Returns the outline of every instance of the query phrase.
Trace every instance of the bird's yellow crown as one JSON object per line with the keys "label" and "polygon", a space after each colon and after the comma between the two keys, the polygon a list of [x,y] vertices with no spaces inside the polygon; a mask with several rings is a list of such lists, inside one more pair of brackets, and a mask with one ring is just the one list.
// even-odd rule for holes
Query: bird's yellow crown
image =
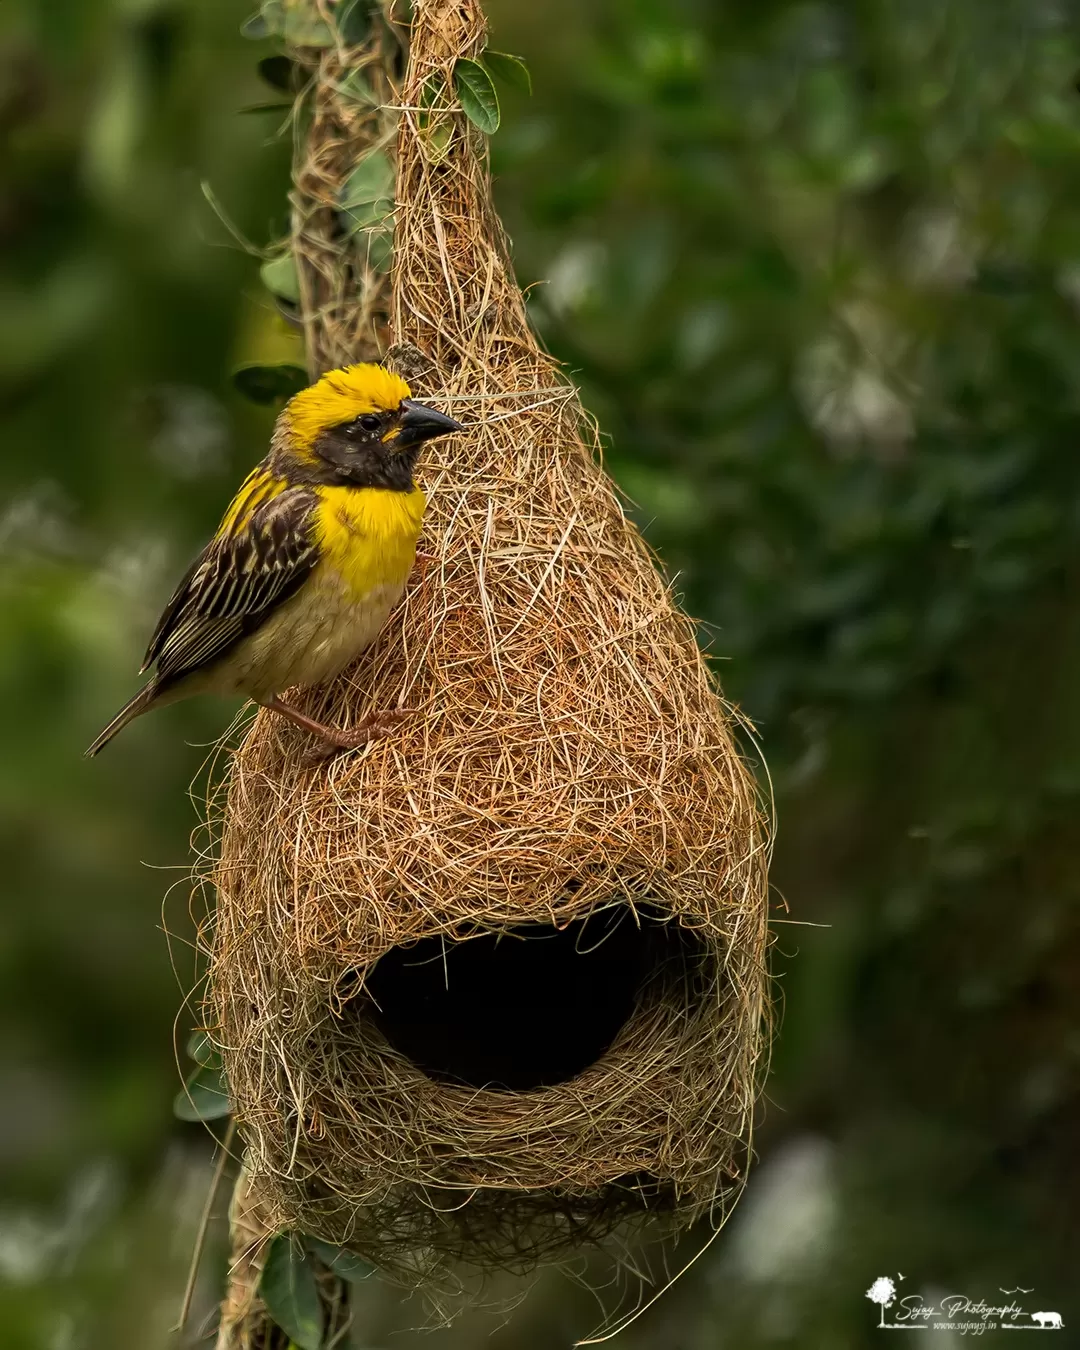
{"label": "bird's yellow crown", "polygon": [[311,386],[300,391],[286,405],[284,413],[294,448],[304,451],[309,450],[317,438],[327,429],[350,421],[366,413],[381,413],[396,410],[402,400],[410,397],[410,389],[404,380],[384,367],[376,364],[354,364],[329,371]]}

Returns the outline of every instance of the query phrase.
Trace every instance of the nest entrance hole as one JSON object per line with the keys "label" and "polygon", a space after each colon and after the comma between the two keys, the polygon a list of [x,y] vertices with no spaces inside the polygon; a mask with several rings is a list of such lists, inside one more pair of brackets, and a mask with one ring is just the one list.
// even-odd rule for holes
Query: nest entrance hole
{"label": "nest entrance hole", "polygon": [[691,997],[687,969],[700,964],[701,946],[692,933],[676,924],[617,904],[561,927],[531,924],[455,939],[435,935],[387,952],[374,966],[366,978],[361,1014],[375,1023],[390,1044],[434,1080],[512,1092],[551,1086],[573,1079],[603,1056],[634,1012],[645,990],[661,980],[683,984]]}

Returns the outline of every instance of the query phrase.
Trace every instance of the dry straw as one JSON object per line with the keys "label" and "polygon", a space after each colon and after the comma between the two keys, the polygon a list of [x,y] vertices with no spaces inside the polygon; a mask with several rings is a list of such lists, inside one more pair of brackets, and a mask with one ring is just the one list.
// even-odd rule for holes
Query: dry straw
{"label": "dry straw", "polygon": [[319,53],[307,48],[294,52],[297,68],[307,74],[308,83],[296,108],[309,110],[297,147],[291,196],[292,248],[296,259],[308,370],[312,379],[327,369],[357,361],[379,360],[388,342],[389,266],[376,247],[381,230],[351,230],[340,203],[349,201],[349,183],[363,166],[392,158],[397,129],[395,74],[402,58],[402,34],[390,20],[373,23],[369,38],[359,47],[336,46]]}
{"label": "dry straw", "polygon": [[[344,725],[396,706],[415,710],[392,735],[313,771],[304,735],[261,712],[231,763],[217,871],[207,1021],[220,1045],[246,1150],[247,1176],[272,1229],[296,1230],[360,1250],[385,1268],[422,1278],[446,1258],[520,1269],[598,1236],[629,1215],[664,1214],[675,1224],[723,1214],[744,1178],[767,1019],[765,958],[767,839],[752,778],[734,747],[731,721],[685,617],[599,465],[597,438],[569,381],[533,338],[491,200],[484,139],[465,119],[452,92],[454,61],[481,53],[486,29],[476,0],[419,0],[399,104],[391,353],[424,396],[468,424],[468,432],[427,453],[419,472],[429,500],[421,564],[380,642],[332,687],[291,695],[306,712]],[[359,353],[363,336],[346,289],[357,284],[316,213],[296,212],[310,350],[333,362]],[[380,128],[350,144],[334,114],[310,136],[303,201],[331,192]],[[542,1006],[508,1025],[504,1004],[483,1001],[503,962],[541,979],[550,953],[552,980],[573,981],[578,959],[595,990],[553,982]],[[435,985],[466,970],[476,1044],[438,1043],[447,1024],[422,1017]],[[326,52],[315,79],[341,80],[342,62],[368,55]],[[503,1048],[485,1087],[485,1041]]]}

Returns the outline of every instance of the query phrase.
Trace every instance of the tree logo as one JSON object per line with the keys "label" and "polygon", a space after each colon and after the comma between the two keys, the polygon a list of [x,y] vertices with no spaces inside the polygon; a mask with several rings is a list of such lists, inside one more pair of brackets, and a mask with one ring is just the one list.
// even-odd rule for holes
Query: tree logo
{"label": "tree logo", "polygon": [[889,1276],[877,1277],[866,1293],[866,1298],[879,1305],[881,1309],[879,1327],[886,1328],[885,1311],[895,1302],[896,1294],[896,1287],[894,1282]]}

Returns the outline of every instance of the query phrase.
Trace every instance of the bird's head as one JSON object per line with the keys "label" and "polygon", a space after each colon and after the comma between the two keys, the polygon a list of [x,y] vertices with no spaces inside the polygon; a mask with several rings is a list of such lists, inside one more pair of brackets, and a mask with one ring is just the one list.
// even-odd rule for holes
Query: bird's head
{"label": "bird's head", "polygon": [[410,388],[399,376],[376,364],[355,364],[326,372],[316,383],[294,395],[281,414],[279,448],[294,459],[300,478],[313,482],[409,490],[412,486],[412,472],[423,442],[464,429],[452,418],[411,398]]}

